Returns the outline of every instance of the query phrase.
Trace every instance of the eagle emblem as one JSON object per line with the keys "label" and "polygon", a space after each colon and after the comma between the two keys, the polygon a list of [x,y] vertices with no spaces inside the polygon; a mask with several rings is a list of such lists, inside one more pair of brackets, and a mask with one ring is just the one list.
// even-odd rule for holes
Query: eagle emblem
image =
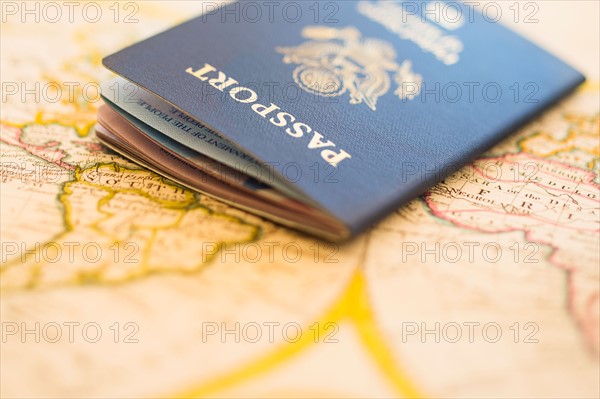
{"label": "eagle emblem", "polygon": [[321,26],[308,26],[303,29],[302,36],[311,40],[294,47],[277,47],[276,51],[284,55],[283,62],[287,64],[299,64],[293,71],[294,81],[305,91],[325,97],[336,97],[348,92],[351,104],[365,104],[375,112],[378,98],[389,91],[391,84],[390,72],[398,86],[394,93],[399,99],[410,100],[419,94],[423,78],[412,71],[412,63],[405,59],[400,65],[396,61],[396,53],[393,47],[386,41],[370,38],[361,39],[361,32],[352,26],[341,29]]}

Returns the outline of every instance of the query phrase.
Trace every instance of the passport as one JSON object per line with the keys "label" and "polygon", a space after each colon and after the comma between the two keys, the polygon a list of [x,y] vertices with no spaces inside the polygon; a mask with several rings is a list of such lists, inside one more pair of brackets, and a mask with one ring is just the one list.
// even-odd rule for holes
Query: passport
{"label": "passport", "polygon": [[[584,77],[572,67],[468,5],[455,2],[399,2],[366,0],[322,3],[302,2],[251,2],[241,2],[210,8],[202,15],[104,58],[102,64],[121,77],[103,86],[102,94],[108,105],[98,137],[127,156],[190,187],[280,222],[336,241],[357,235],[469,162],[583,83]],[[143,155],[149,149],[138,143],[149,138],[157,151],[166,146],[161,134],[173,142],[168,153],[183,161],[190,149],[250,178],[234,187],[242,191],[229,197],[190,181],[190,174],[213,173],[197,162],[186,173],[177,173],[177,166],[166,167],[159,158]],[[281,194],[268,199],[256,190],[243,191],[247,180],[266,192]],[[243,195],[254,196],[252,204],[240,204]],[[213,174],[215,187],[226,179]],[[255,209],[262,200],[268,209]],[[120,134],[129,131],[127,141]]]}

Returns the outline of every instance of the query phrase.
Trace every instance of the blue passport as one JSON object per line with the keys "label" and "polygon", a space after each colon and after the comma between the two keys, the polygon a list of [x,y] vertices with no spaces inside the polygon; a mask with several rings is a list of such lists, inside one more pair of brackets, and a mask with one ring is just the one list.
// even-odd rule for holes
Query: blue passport
{"label": "blue passport", "polygon": [[272,168],[277,185],[283,186],[338,223],[334,233],[324,234],[329,238],[342,239],[358,234],[473,159],[581,84],[585,78],[570,66],[466,4],[454,2],[365,1],[321,2],[242,2],[207,8],[205,14],[104,58],[104,65],[131,83],[203,125],[264,167]]}

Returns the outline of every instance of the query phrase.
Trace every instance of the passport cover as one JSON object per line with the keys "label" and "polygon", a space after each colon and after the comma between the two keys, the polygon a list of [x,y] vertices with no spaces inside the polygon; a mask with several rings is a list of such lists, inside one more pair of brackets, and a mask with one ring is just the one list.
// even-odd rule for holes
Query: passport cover
{"label": "passport cover", "polygon": [[359,233],[480,154],[583,82],[583,75],[540,48],[468,7],[451,2],[463,15],[458,21],[437,20],[414,2],[335,2],[333,11],[316,13],[312,2],[293,2],[294,13],[267,15],[252,19],[244,16],[244,2],[224,6],[108,56],[102,61],[107,68],[158,96],[222,135],[255,159],[273,166],[282,178],[348,227],[351,234]]}

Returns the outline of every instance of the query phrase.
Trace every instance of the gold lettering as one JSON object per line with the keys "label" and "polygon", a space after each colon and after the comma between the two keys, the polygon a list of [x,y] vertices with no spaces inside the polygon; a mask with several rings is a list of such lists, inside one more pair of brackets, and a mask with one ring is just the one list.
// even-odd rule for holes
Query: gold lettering
{"label": "gold lettering", "polygon": [[321,153],[322,158],[326,161],[331,165],[335,167],[343,160],[347,158],[351,158],[350,153],[349,155],[346,151],[342,150],[338,153],[334,151],[330,150],[323,150]]}
{"label": "gold lettering", "polygon": [[218,78],[216,78],[210,79],[208,83],[217,89],[221,91],[230,86],[239,82],[232,78],[227,78],[227,77],[223,72],[219,71],[218,72]]}
{"label": "gold lettering", "polygon": [[327,142],[320,141],[323,139],[323,135],[315,131],[313,136],[308,145],[309,150],[310,149],[314,149],[326,147],[335,147],[335,145],[332,141],[328,140]]}
{"label": "gold lettering", "polygon": [[269,114],[274,111],[280,109],[280,107],[272,103],[269,107],[264,106],[266,105],[258,104],[258,103],[251,106],[252,110],[256,112],[259,115],[264,118]]}
{"label": "gold lettering", "polygon": [[196,77],[202,81],[206,81],[208,78],[203,75],[205,75],[210,72],[212,72],[216,71],[216,67],[215,69],[212,65],[206,63],[203,68],[200,69],[194,72],[192,67],[186,69],[186,72]]}

